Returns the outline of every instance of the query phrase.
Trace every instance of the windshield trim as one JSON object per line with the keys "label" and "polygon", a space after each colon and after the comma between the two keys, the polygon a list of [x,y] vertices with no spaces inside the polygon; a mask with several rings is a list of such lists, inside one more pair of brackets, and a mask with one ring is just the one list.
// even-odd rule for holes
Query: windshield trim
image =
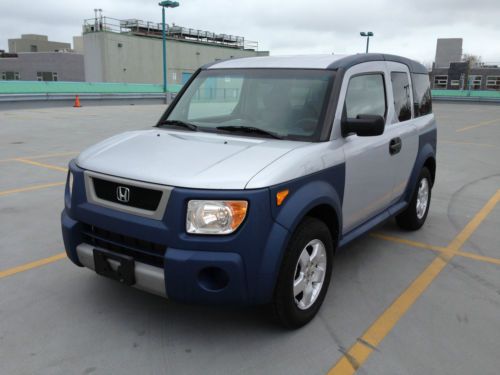
{"label": "windshield trim", "polygon": [[[303,136],[289,135],[283,136],[282,140],[298,141],[305,142],[317,142],[328,141],[331,129],[333,118],[331,118],[332,96],[333,89],[337,80],[336,78],[337,72],[333,70],[310,68],[228,68],[206,69],[200,68],[192,75],[188,81],[182,88],[160,118],[155,127],[160,127],[168,118],[180,99],[181,99],[189,87],[201,72],[208,72],[218,74],[227,74],[227,71],[271,71],[275,70],[284,71],[318,71],[325,72],[328,77],[328,83],[325,93],[325,97],[321,112],[318,118],[318,126],[314,134],[310,136]],[[204,132],[222,134],[229,134],[226,132],[206,127],[198,126],[198,132]],[[245,137],[270,138],[269,136],[252,133],[244,133],[242,132],[237,135]]]}

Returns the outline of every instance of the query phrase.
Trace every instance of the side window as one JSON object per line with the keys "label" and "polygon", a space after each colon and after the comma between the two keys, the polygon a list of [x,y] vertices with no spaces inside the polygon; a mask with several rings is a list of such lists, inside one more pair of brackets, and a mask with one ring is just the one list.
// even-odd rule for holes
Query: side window
{"label": "side window", "polygon": [[345,103],[345,111],[348,118],[355,118],[359,115],[379,115],[385,117],[387,105],[386,104],[384,78],[382,74],[367,74],[365,75],[359,75],[351,78],[347,89]]}
{"label": "side window", "polygon": [[403,72],[391,72],[391,76],[392,86],[394,101],[394,106],[395,112],[398,118],[399,122],[407,121],[407,120],[411,119],[411,105],[410,86],[407,73]]}
{"label": "side window", "polygon": [[429,76],[426,74],[417,74],[413,73],[412,75],[413,96],[414,100],[414,107],[415,117],[426,115],[432,113],[432,102],[430,84]]}

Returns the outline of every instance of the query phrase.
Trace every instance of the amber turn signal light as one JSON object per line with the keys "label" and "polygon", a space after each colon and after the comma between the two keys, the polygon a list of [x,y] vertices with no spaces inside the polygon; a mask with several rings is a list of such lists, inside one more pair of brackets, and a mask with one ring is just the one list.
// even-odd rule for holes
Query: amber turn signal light
{"label": "amber turn signal light", "polygon": [[284,200],[285,200],[289,193],[289,190],[287,189],[280,191],[276,194],[276,202],[277,206],[281,206]]}

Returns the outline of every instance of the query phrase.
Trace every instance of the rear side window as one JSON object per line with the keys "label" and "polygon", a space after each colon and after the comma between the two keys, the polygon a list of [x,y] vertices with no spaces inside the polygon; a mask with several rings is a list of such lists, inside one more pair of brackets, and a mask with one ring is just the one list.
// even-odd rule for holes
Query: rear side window
{"label": "rear side window", "polygon": [[384,79],[383,74],[367,74],[365,75],[359,75],[351,78],[347,90],[345,102],[345,110],[348,118],[355,118],[359,115],[379,115],[385,117],[386,111],[386,103]]}
{"label": "rear side window", "polygon": [[414,105],[415,117],[426,115],[432,113],[432,102],[430,85],[429,76],[426,74],[420,74],[412,73],[412,83],[413,89]]}
{"label": "rear side window", "polygon": [[407,120],[411,119],[411,103],[410,86],[408,77],[407,73],[403,72],[392,72],[391,75],[392,86],[394,101],[394,106],[395,112],[398,118],[399,122],[407,121]]}

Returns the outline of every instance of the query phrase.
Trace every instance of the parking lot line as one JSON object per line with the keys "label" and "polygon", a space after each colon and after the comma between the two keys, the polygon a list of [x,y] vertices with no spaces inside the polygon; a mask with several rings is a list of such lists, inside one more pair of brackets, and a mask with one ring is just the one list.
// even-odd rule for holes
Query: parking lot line
{"label": "parking lot line", "polygon": [[498,122],[500,122],[500,118],[497,118],[495,119],[481,122],[477,124],[461,128],[456,130],[456,132],[462,132],[474,129],[480,127],[490,125],[492,125]]}
{"label": "parking lot line", "polygon": [[56,170],[66,172],[68,171],[68,169],[64,167],[57,166],[50,164],[42,163],[27,159],[17,158],[16,157],[15,161],[40,167]]}
{"label": "parking lot line", "polygon": [[21,188],[14,189],[2,191],[0,191],[0,196],[4,196],[17,193],[32,191],[46,188],[65,185],[65,181],[61,182],[42,184],[29,186]]}
{"label": "parking lot line", "polygon": [[500,265],[500,259],[464,251],[455,251],[447,250],[445,247],[435,246],[419,242],[417,242],[397,237],[389,236],[384,234],[378,233],[373,233],[369,236],[376,238],[388,241],[393,242],[404,244],[410,247],[420,248],[429,250],[437,252],[451,252],[455,255],[479,261]]}
{"label": "parking lot line", "polygon": [[[20,157],[21,160],[22,159],[32,160],[35,159],[40,159],[58,157],[74,155],[78,154],[78,152],[66,152],[62,153],[57,153],[45,154],[30,156]],[[0,159],[0,163],[3,162],[13,162],[20,158],[7,158],[5,159]]]}
{"label": "parking lot line", "polygon": [[365,362],[386,336],[389,334],[399,321],[418,299],[422,295],[469,238],[492,211],[500,199],[500,190],[498,190],[450,243],[431,263],[388,308],[384,311],[364,333],[361,337],[339,360],[329,371],[327,375],[343,375],[354,374]]}
{"label": "parking lot line", "polygon": [[370,236],[372,237],[381,239],[393,242],[395,242],[407,245],[412,247],[421,248],[427,249],[435,251],[445,251],[446,249],[445,247],[437,246],[430,245],[425,243],[419,242],[414,241],[398,237],[391,236],[376,232],[377,233],[371,233]]}
{"label": "parking lot line", "polygon": [[469,252],[461,251],[458,251],[454,252],[455,255],[475,260],[493,264],[500,265],[500,259],[481,255]]}
{"label": "parking lot line", "polygon": [[39,267],[55,262],[62,259],[66,258],[66,253],[63,252],[58,254],[45,258],[35,261],[18,266],[2,271],[0,271],[0,279],[22,272]]}

